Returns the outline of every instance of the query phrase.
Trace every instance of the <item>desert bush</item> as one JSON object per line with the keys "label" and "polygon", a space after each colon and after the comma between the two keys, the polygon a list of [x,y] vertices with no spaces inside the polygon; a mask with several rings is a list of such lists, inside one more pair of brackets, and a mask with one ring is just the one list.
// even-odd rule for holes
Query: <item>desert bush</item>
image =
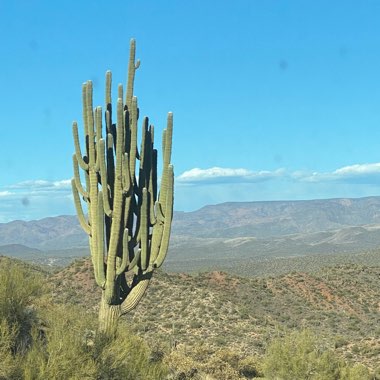
{"label": "desert bush", "polygon": [[89,332],[95,327],[91,317],[78,308],[66,305],[59,306],[54,306],[46,307],[42,313],[44,322],[43,326],[34,326],[32,337],[33,343],[25,358],[24,367],[24,377],[29,380],[52,379],[60,380],[69,379],[96,379],[97,367],[91,353],[92,347],[88,339]]}
{"label": "desert bush", "polygon": [[255,356],[248,356],[238,361],[238,368],[239,374],[249,379],[262,377],[263,375],[262,360],[258,358]]}
{"label": "desert bush", "polygon": [[350,366],[341,359],[331,350],[325,348],[312,332],[305,330],[300,332],[296,332],[289,334],[284,337],[276,339],[269,345],[266,356],[264,360],[264,374],[269,379],[294,380],[357,380],[363,380],[370,379],[370,375],[368,369],[363,366]]}
{"label": "desert bush", "polygon": [[359,364],[356,364],[352,366],[344,366],[341,371],[340,378],[340,379],[349,380],[369,380],[376,379],[376,377],[372,376],[367,368],[363,365]]}
{"label": "desert bush", "polygon": [[11,349],[13,353],[26,350],[30,342],[30,333],[31,327],[36,318],[35,313],[32,306],[34,301],[43,293],[44,285],[42,276],[38,273],[27,269],[20,263],[2,259],[0,269],[0,321],[5,321],[9,329],[15,333]]}
{"label": "desert bush", "polygon": [[17,379],[21,378],[21,374],[18,357],[15,356],[12,351],[18,334],[18,328],[15,326],[9,326],[8,322],[3,318],[0,322],[0,380],[8,380]]}
{"label": "desert bush", "polygon": [[60,380],[72,379],[105,380],[156,380],[163,379],[166,373],[166,367],[159,361],[151,360],[150,351],[142,340],[126,331],[121,329],[114,341],[101,335],[96,335],[95,331],[97,322],[93,315],[86,314],[81,308],[67,305],[52,306],[44,314],[46,327],[42,330],[34,329],[33,334],[33,344],[26,356],[24,364],[24,379],[29,380],[51,379]]}
{"label": "desert bush", "polygon": [[197,380],[209,379],[228,380],[253,379],[262,375],[261,365],[258,359],[252,356],[241,358],[233,349],[223,349],[215,350],[208,346],[201,344],[190,349],[182,347],[173,351],[168,355],[164,359],[171,371],[171,379],[180,380],[186,380],[190,379]]}
{"label": "desert bush", "polygon": [[95,358],[98,370],[98,378],[104,380],[118,379],[129,380],[155,380],[166,379],[168,371],[167,367],[162,361],[162,357],[155,356],[142,339],[133,335],[124,327],[120,326],[116,339],[110,340],[103,336],[99,336],[95,341]]}

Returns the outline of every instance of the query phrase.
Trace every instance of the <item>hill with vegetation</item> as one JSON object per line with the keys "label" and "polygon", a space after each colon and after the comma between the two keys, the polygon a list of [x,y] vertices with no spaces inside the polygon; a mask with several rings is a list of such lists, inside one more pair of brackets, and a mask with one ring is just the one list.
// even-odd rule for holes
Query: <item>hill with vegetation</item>
{"label": "hill with vegetation", "polygon": [[0,287],[0,343],[1,379],[79,378],[94,379],[209,379],[226,380],[262,378],[305,379],[305,373],[313,371],[312,379],[338,379],[355,380],[376,379],[380,377],[379,303],[379,286],[380,266],[360,265],[337,265],[321,270],[306,272],[293,272],[272,276],[242,277],[218,271],[195,274],[157,272],[146,295],[136,310],[123,319],[116,342],[103,342],[96,334],[96,316],[100,293],[94,282],[90,259],[77,260],[67,267],[54,271],[12,259],[0,257],[1,282]]}
{"label": "hill with vegetation", "polygon": [[[255,362],[258,367],[264,362],[267,350],[274,340],[302,330],[312,331],[319,339],[321,344],[334,352],[338,357],[347,362],[363,364],[372,371],[379,371],[380,354],[379,303],[380,292],[379,287],[380,265],[339,264],[323,269],[249,278],[218,271],[195,274],[157,272],[146,296],[136,310],[125,320],[125,324],[137,335],[143,337],[151,347],[167,352],[173,349],[196,362],[201,354],[211,357],[225,350],[239,358]],[[62,303],[73,302],[92,310],[97,310],[100,291],[95,287],[89,259],[82,259],[56,273],[51,279],[54,289],[54,297]],[[88,296],[83,298],[83,292]]]}

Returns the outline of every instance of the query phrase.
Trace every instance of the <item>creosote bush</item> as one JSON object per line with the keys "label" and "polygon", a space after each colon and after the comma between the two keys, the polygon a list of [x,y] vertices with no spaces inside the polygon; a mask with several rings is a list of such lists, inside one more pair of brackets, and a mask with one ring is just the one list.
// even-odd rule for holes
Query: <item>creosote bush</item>
{"label": "creosote bush", "polygon": [[296,380],[362,380],[371,379],[369,371],[365,367],[360,365],[350,366],[336,356],[334,351],[327,349],[310,330],[304,330],[288,334],[284,337],[276,339],[269,345],[266,356],[264,360],[264,373],[267,379]]}
{"label": "creosote bush", "polygon": [[17,340],[18,330],[15,326],[11,327],[4,318],[0,323],[0,380],[20,378],[21,372],[19,369],[19,361],[17,357],[15,357],[13,348]]}
{"label": "creosote bush", "polygon": [[29,344],[31,327],[36,317],[32,306],[34,300],[42,294],[43,277],[39,273],[28,270],[20,262],[12,262],[6,259],[1,259],[0,272],[0,316],[1,330],[3,334],[13,337],[11,348],[12,352],[19,352],[25,350]]}
{"label": "creosote bush", "polygon": [[220,349],[215,351],[206,345],[201,344],[191,349],[182,347],[172,352],[163,359],[170,369],[172,375],[171,379],[181,380],[194,379],[192,380],[216,379],[231,380],[250,379],[261,376],[262,372],[260,363],[258,358],[252,356],[243,358],[238,355],[231,349]]}

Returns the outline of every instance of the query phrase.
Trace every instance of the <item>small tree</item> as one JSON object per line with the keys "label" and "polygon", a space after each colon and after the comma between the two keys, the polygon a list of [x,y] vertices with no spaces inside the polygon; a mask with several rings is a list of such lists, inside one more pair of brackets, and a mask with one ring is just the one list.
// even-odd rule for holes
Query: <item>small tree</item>
{"label": "small tree", "polygon": [[[73,134],[76,152],[73,156],[74,176],[72,184],[75,205],[81,226],[89,236],[89,243],[96,282],[103,289],[99,315],[99,330],[109,336],[115,333],[119,317],[133,309],[143,297],[155,269],[161,266],[167,254],[173,211],[173,196],[174,178],[171,160],[173,117],[172,113],[168,113],[167,126],[163,133],[162,145],[163,155],[163,165],[160,192],[157,186],[157,151],[154,147],[154,127],[150,125],[147,117],[143,117],[141,149],[137,148],[137,127],[139,115],[137,99],[133,94],[135,73],[140,63],[135,61],[135,41],[131,39],[127,89],[123,102],[123,86],[119,84],[116,114],[118,119],[115,125],[112,121],[113,111],[111,101],[111,71],[106,72],[105,111],[105,139],[102,135],[102,110],[100,106],[93,109],[92,82],[88,81],[82,86],[84,132],[85,136],[85,151],[82,156],[78,134],[77,122],[73,121]],[[82,185],[79,167],[84,171],[85,186]],[[87,218],[84,212],[81,197],[87,206]]]}

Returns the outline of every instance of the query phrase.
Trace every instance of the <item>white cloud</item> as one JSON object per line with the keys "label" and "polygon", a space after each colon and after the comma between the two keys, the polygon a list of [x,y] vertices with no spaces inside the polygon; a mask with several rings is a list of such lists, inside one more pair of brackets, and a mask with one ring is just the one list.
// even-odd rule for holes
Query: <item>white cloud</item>
{"label": "white cloud", "polygon": [[13,194],[11,193],[13,192],[8,191],[0,191],[0,197],[7,197]]}
{"label": "white cloud", "polygon": [[255,183],[281,179],[296,182],[307,182],[318,183],[341,182],[355,184],[380,184],[380,163],[372,163],[370,164],[358,164],[342,167],[330,172],[320,172],[296,171],[290,172],[283,169],[279,169],[272,171],[263,170],[259,171],[252,171],[242,168],[228,168],[214,167],[205,169],[195,168],[185,171],[176,178],[176,184],[200,185],[205,184]]}
{"label": "white cloud", "polygon": [[36,189],[53,190],[57,190],[62,189],[66,190],[71,188],[71,181],[72,180],[69,179],[65,180],[56,181],[38,180],[29,180],[20,182],[9,186],[10,189],[14,189],[32,191]]}
{"label": "white cloud", "polygon": [[365,175],[380,174],[380,163],[373,163],[371,164],[357,164],[343,167],[334,171],[334,175],[346,176]]}
{"label": "white cloud", "polygon": [[241,168],[234,169],[230,168],[213,167],[206,169],[194,168],[183,173],[176,178],[177,182],[187,184],[217,183],[244,182],[259,182],[283,176],[285,171],[282,168],[275,171],[260,171],[256,172]]}
{"label": "white cloud", "polygon": [[342,167],[335,170],[331,172],[325,172],[323,173],[315,172],[307,174],[297,173],[292,177],[302,181],[313,182],[329,182],[333,181],[338,182],[348,182],[354,184],[364,184],[362,183],[371,184],[380,184],[380,163],[372,163],[370,164],[356,164]]}

